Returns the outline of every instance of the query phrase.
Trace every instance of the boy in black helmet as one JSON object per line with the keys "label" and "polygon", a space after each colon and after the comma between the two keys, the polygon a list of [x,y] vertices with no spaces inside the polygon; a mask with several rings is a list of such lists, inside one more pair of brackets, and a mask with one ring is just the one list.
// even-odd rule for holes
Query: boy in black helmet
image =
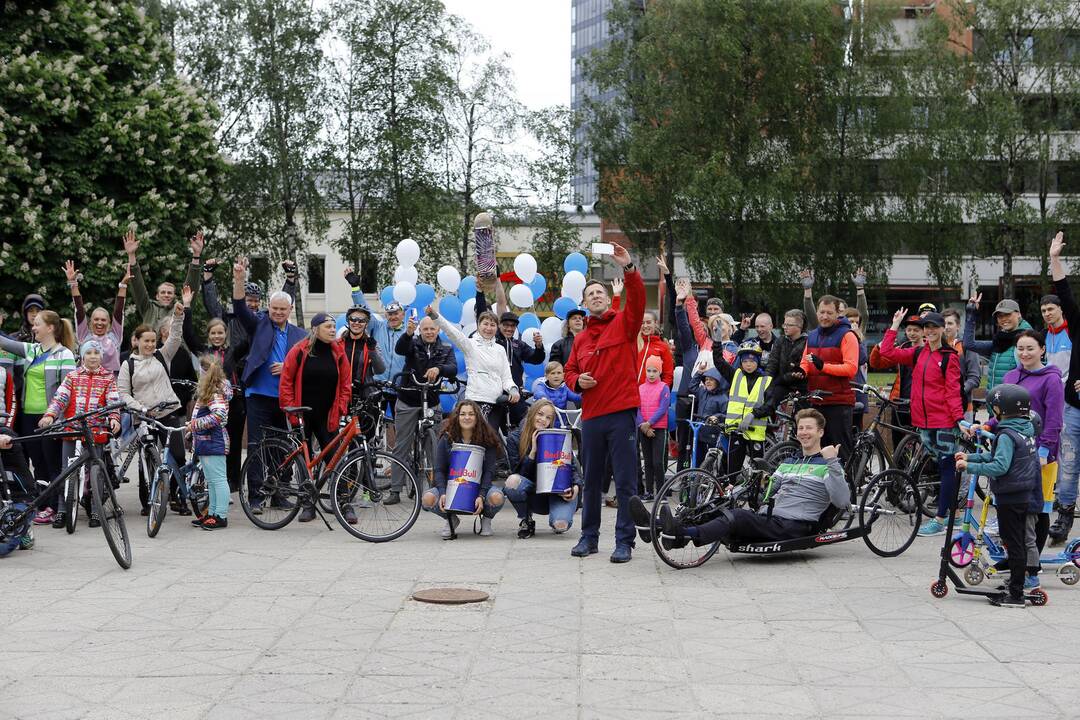
{"label": "boy in black helmet", "polygon": [[[1030,418],[1031,399],[1027,390],[1019,385],[1001,384],[988,393],[988,403],[999,422],[995,429],[995,437],[990,453],[956,454],[957,470],[989,477],[999,521],[1000,535],[1007,551],[1007,562],[1010,574],[1006,593],[987,598],[994,605],[1005,607],[1024,607],[1024,595],[1027,567],[1038,566],[1039,556],[1035,534],[1035,523],[1043,503],[1041,487],[1041,465],[1036,443],[1036,430]],[[1038,585],[1036,575],[1029,589]]]}

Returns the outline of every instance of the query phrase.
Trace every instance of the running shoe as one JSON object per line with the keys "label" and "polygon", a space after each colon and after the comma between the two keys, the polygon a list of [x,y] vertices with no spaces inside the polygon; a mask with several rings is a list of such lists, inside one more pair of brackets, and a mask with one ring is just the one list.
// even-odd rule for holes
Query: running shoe
{"label": "running shoe", "polygon": [[933,536],[942,535],[946,532],[945,524],[936,518],[932,518],[921,526],[918,531],[918,535],[921,537],[928,537]]}

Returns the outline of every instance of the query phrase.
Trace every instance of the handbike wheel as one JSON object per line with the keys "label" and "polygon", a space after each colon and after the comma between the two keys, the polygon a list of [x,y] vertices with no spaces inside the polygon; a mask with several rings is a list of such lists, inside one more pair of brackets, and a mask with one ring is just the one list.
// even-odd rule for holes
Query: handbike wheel
{"label": "handbike wheel", "polygon": [[307,481],[307,470],[300,454],[293,454],[297,449],[295,445],[284,441],[264,438],[256,452],[247,456],[241,468],[242,485],[239,494],[243,511],[252,523],[261,529],[274,530],[284,527],[296,517],[300,509],[299,491],[301,483]]}
{"label": "handbike wheel", "polygon": [[790,440],[777,443],[774,445],[765,453],[764,458],[770,469],[774,469],[784,462],[797,460],[803,456],[801,445],[796,441]]}
{"label": "handbike wheel", "polygon": [[706,546],[698,546],[684,538],[679,540],[661,536],[662,525],[659,519],[661,508],[666,506],[672,513],[676,520],[685,525],[697,524],[715,516],[724,500],[723,489],[718,478],[709,473],[693,468],[689,468],[678,473],[662,484],[652,508],[650,522],[653,546],[658,556],[667,564],[676,569],[696,568],[708,561],[719,549],[720,541]]}
{"label": "handbike wheel", "polygon": [[65,501],[67,508],[67,515],[65,519],[65,529],[68,534],[73,534],[76,529],[78,519],[79,497],[83,484],[84,473],[87,471],[85,465],[79,472],[69,477],[65,483]]}
{"label": "handbike wheel", "polygon": [[863,531],[864,542],[875,554],[885,557],[893,557],[901,554],[912,544],[918,531],[920,514],[915,498],[917,490],[909,474],[896,469],[889,469],[871,478],[858,505],[859,526]]}
{"label": "handbike wheel", "polygon": [[102,465],[98,462],[94,462],[89,465],[93,507],[99,519],[108,545],[118,564],[124,569],[130,569],[132,562],[130,539],[124,520],[124,512],[117,500],[112,484],[108,479]]}
{"label": "handbike wheel", "polygon": [[148,513],[146,517],[146,528],[148,537],[152,538],[157,535],[167,514],[168,504],[169,471],[164,465],[158,467],[151,478],[148,496]]}
{"label": "handbike wheel", "polygon": [[[392,455],[384,452],[370,452],[360,451],[351,453],[340,462],[329,483],[333,512],[340,525],[354,537],[370,542],[388,542],[406,533],[416,523],[420,510],[420,491],[412,471]],[[385,504],[391,492],[390,479],[384,474],[388,468],[395,474],[400,473],[404,484],[399,493],[399,501],[392,504]],[[350,506],[356,515],[356,524],[347,523],[344,512]]]}

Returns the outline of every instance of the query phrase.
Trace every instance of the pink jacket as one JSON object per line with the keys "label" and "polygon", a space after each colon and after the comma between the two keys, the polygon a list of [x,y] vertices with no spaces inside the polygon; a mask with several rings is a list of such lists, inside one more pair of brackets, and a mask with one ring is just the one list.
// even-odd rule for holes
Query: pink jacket
{"label": "pink jacket", "polygon": [[954,349],[944,345],[936,351],[931,351],[927,345],[921,348],[897,348],[895,343],[897,334],[891,327],[885,334],[880,344],[880,355],[887,363],[912,367],[911,414],[913,426],[924,429],[941,429],[954,427],[964,414],[961,393],[962,382],[959,357]]}

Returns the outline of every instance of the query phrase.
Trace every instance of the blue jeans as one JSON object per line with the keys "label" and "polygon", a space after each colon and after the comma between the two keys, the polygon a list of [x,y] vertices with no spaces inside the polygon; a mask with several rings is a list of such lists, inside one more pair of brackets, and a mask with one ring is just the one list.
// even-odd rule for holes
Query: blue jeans
{"label": "blue jeans", "polygon": [[573,518],[577,508],[577,499],[567,500],[556,494],[536,494],[535,489],[535,481],[517,474],[519,479],[517,487],[510,487],[510,478],[505,489],[506,496],[512,503],[519,519],[524,519],[531,513],[548,515],[548,524],[555,530],[555,522],[562,521],[565,525],[564,530],[572,526]]}
{"label": "blue jeans", "polygon": [[946,518],[952,503],[956,502],[959,489],[954,456],[957,446],[956,432],[953,428],[931,429],[920,428],[919,433],[921,442],[939,468],[940,485],[936,517],[941,518]]}
{"label": "blue jeans", "polygon": [[[487,492],[484,497],[484,504],[482,515],[490,519],[494,517],[502,507],[504,503],[504,499],[500,498],[498,504],[494,504],[492,500],[493,496],[504,496],[503,489],[492,486]],[[445,494],[445,490],[441,490],[437,487],[432,487],[424,493],[424,499],[433,498],[434,502],[429,508],[427,502],[422,502],[422,508],[427,511],[432,512],[443,518],[447,518],[447,513],[439,508],[439,499]]]}
{"label": "blue jeans", "polygon": [[199,461],[208,487],[209,495],[208,514],[226,520],[228,513],[230,492],[226,468],[226,455],[214,455],[212,456],[199,456]]}
{"label": "blue jeans", "polygon": [[582,422],[582,446],[580,455],[584,460],[584,487],[581,537],[595,544],[599,537],[605,468],[610,464],[614,478],[618,504],[616,524],[616,544],[633,547],[637,531],[629,512],[629,500],[637,493],[637,430],[634,410],[625,410],[589,419]]}
{"label": "blue jeans", "polygon": [[1080,479],[1080,426],[1080,410],[1066,403],[1064,410],[1064,424],[1059,449],[1059,462],[1058,475],[1056,483],[1056,494],[1059,505],[1067,506],[1075,505],[1078,493],[1078,479]]}
{"label": "blue jeans", "polygon": [[279,398],[256,394],[246,397],[248,442],[247,447],[248,456],[252,459],[248,467],[247,488],[251,502],[261,502],[262,498],[259,493],[263,480],[263,472],[259,458],[258,450],[264,436],[264,428],[270,426],[282,429],[286,427],[284,416],[279,406]]}

